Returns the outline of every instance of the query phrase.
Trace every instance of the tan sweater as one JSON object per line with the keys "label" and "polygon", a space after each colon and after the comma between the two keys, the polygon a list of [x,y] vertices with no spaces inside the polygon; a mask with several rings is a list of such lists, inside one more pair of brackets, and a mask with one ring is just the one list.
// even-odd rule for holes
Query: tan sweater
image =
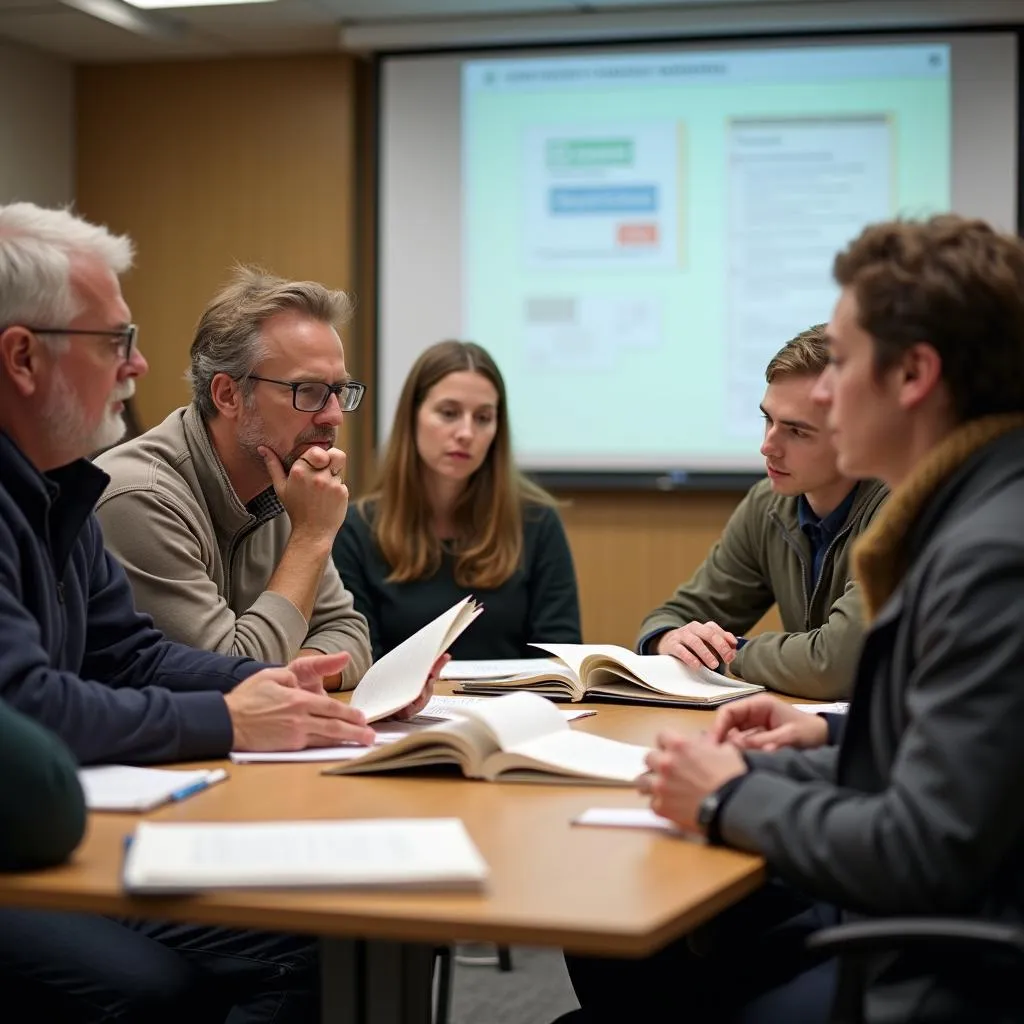
{"label": "tan sweater", "polygon": [[191,406],[174,411],[160,424],[139,437],[103,453],[95,462],[112,478],[96,509],[108,548],[124,566],[133,588],[138,609],[149,613],[166,636],[198,648],[276,663],[288,662],[303,647],[327,653],[349,651],[352,660],[343,675],[343,688],[354,687],[371,663],[368,627],[330,559],[326,564],[310,623],[286,597],[265,589],[291,535],[289,518],[270,489],[249,505],[261,507],[257,515],[241,503],[197,413]]}

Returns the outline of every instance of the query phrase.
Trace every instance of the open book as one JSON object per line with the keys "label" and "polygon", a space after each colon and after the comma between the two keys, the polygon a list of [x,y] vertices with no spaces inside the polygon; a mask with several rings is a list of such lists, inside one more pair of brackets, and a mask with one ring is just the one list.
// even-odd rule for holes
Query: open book
{"label": "open book", "polygon": [[327,770],[324,774],[352,774],[450,764],[458,765],[467,777],[501,781],[574,783],[631,786],[644,771],[647,748],[572,730],[564,715],[548,701],[529,693],[517,693],[462,708],[459,716],[418,730]]}
{"label": "open book", "polygon": [[530,645],[551,654],[553,658],[524,659],[508,662],[508,672],[502,675],[501,662],[449,662],[443,673],[444,678],[460,681],[462,693],[489,694],[526,690],[555,699],[578,701],[600,698],[626,702],[653,702],[685,707],[711,707],[765,690],[763,686],[730,678],[706,668],[694,670],[668,655],[640,655],[620,646],[577,644],[535,644]]}
{"label": "open book", "polygon": [[351,706],[364,712],[368,723],[390,716],[414,702],[422,691],[430,670],[436,661],[483,610],[483,606],[476,603],[468,596],[423,627],[377,661],[369,668],[352,693]]}
{"label": "open book", "polygon": [[126,890],[133,893],[193,892],[213,888],[317,887],[401,887],[458,889],[482,887],[489,869],[459,819],[441,818],[245,823],[182,823],[144,822],[138,826],[126,853],[123,875]]}

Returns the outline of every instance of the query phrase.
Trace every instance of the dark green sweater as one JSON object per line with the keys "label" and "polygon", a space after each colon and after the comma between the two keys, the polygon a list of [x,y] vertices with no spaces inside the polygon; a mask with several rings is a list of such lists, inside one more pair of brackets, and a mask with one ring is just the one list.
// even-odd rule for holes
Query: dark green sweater
{"label": "dark green sweater", "polygon": [[0,870],[26,870],[60,863],[70,855],[84,835],[86,818],[84,797],[78,781],[74,759],[60,740],[40,726],[0,701]]}
{"label": "dark green sweater", "polygon": [[484,612],[449,649],[455,659],[494,659],[544,656],[542,652],[528,646],[530,642],[581,643],[581,632],[576,580],[571,554],[561,521],[554,509],[534,506],[525,509],[522,566],[500,588],[467,590],[454,581],[454,557],[445,552],[439,569],[431,578],[405,583],[387,583],[390,570],[373,538],[371,527],[364,515],[352,504],[334,545],[334,559],[344,584],[353,595],[356,609],[368,619],[374,658],[379,658],[470,593],[486,607]]}

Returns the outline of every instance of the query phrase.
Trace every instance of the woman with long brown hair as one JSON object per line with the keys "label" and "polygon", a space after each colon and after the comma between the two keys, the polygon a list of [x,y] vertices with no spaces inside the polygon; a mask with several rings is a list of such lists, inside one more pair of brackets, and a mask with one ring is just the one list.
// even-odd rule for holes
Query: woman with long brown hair
{"label": "woman with long brown hair", "polygon": [[378,658],[469,593],[485,605],[485,613],[451,647],[453,658],[486,659],[543,656],[529,642],[581,642],[576,580],[568,543],[552,496],[523,476],[514,464],[504,382],[491,356],[478,344],[445,340],[423,351],[407,377],[397,406],[390,438],[372,492],[351,507],[334,544],[334,560],[358,610],[368,619],[374,655]]}

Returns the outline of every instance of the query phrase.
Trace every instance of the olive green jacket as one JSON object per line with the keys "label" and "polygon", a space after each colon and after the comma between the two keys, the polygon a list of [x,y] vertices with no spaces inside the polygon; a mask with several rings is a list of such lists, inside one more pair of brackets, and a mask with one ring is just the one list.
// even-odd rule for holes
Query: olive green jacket
{"label": "olive green jacket", "polygon": [[860,482],[847,522],[827,549],[818,582],[811,588],[812,562],[810,542],[798,525],[798,498],[776,495],[767,479],[754,485],[729,519],[721,537],[697,571],[667,602],[649,614],[642,624],[638,648],[647,654],[660,634],[693,621],[713,621],[739,636],[747,632],[777,603],[783,631],[764,633],[746,640],[729,668],[738,677],[790,695],[823,700],[846,699],[851,685],[864,633],[860,596],[851,576],[850,555],[854,540],[863,532],[888,495],[883,485],[874,481]]}

